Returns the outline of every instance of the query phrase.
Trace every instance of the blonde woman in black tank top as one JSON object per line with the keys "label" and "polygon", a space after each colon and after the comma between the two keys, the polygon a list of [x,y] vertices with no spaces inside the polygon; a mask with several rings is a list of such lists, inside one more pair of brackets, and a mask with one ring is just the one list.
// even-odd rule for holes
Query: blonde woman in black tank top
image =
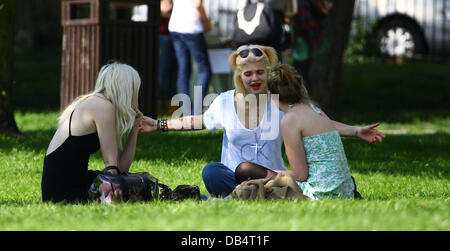
{"label": "blonde woman in black tank top", "polygon": [[[128,173],[135,154],[138,130],[138,126],[142,118],[142,113],[137,110],[138,104],[138,93],[141,81],[137,72],[131,67],[125,64],[117,63],[112,63],[102,67],[98,75],[94,91],[88,94],[79,97],[65,109],[59,118],[59,126],[49,145],[44,161],[43,173],[41,186],[42,194],[42,200],[56,202],[64,201],[69,202],[84,202],[88,200],[88,190],[90,185],[99,172],[88,170],[88,164],[90,155],[101,149],[104,162],[110,173],[115,174],[119,171]],[[104,186],[105,194],[108,200],[121,199],[121,189],[115,189],[113,195],[111,186]]]}

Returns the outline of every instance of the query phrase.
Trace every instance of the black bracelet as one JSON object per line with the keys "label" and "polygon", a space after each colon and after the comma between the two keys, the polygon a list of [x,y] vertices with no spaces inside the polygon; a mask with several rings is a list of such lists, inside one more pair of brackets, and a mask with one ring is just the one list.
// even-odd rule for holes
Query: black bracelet
{"label": "black bracelet", "polygon": [[163,120],[158,120],[157,125],[157,130],[161,132],[168,132],[168,126],[167,119],[161,119]]}
{"label": "black bracelet", "polygon": [[101,171],[104,174],[111,174],[111,173],[107,171],[111,170],[116,170],[118,175],[119,174],[121,173],[120,169],[116,166],[108,166]]}
{"label": "black bracelet", "polygon": [[113,175],[109,170],[115,170],[117,171],[117,175],[123,175],[121,176],[128,175],[128,172],[123,172],[116,166],[108,166],[101,171],[102,174]]}

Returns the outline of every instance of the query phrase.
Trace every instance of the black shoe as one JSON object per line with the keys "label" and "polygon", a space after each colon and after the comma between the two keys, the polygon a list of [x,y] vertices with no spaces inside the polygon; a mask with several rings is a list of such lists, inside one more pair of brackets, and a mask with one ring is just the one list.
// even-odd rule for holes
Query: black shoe
{"label": "black shoe", "polygon": [[163,184],[159,184],[159,187],[161,187],[160,195],[159,196],[161,200],[173,200],[194,199],[199,199],[200,201],[200,190],[198,186],[184,185],[180,185],[176,187],[173,191],[168,186]]}
{"label": "black shoe", "polygon": [[180,185],[176,187],[172,194],[172,199],[176,200],[189,199],[200,199],[200,190],[198,186],[184,185]]}
{"label": "black shoe", "polygon": [[357,199],[363,199],[362,195],[357,191],[357,188],[355,180],[353,176],[350,177],[352,178],[354,185],[355,189],[354,190],[354,198]]}

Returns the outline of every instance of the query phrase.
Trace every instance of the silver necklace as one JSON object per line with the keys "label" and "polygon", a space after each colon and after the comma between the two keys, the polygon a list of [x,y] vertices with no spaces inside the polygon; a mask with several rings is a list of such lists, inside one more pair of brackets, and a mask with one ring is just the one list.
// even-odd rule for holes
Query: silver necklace
{"label": "silver necklace", "polygon": [[[262,148],[262,146],[259,146],[259,140],[260,136],[258,139],[257,134],[255,131],[253,132],[255,139],[255,144],[249,147],[256,149],[255,150],[255,155],[257,159],[258,149]],[[260,135],[261,137],[261,134]]]}

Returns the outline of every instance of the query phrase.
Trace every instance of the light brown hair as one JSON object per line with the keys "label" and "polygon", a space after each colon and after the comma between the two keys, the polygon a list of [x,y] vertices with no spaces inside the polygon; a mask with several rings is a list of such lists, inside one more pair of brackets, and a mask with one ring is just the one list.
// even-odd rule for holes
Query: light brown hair
{"label": "light brown hair", "polygon": [[269,89],[272,94],[279,94],[279,101],[289,104],[302,103],[311,103],[312,101],[310,98],[306,88],[305,89],[304,81],[303,77],[295,70],[295,68],[287,64],[278,64],[271,69],[269,74],[268,85]]}

